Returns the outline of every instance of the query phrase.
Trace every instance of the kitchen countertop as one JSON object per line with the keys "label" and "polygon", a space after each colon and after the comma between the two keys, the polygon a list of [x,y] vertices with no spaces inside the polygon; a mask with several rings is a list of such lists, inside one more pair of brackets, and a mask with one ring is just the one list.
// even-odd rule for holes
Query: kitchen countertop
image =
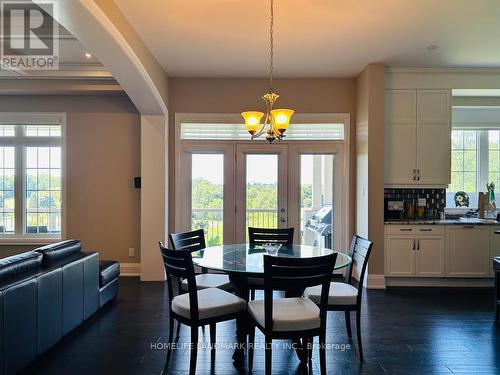
{"label": "kitchen countertop", "polygon": [[470,219],[466,219],[462,220],[458,219],[432,220],[419,220],[407,221],[409,220],[403,221],[385,221],[384,224],[387,225],[500,225],[500,222],[490,219],[477,219],[474,218]]}

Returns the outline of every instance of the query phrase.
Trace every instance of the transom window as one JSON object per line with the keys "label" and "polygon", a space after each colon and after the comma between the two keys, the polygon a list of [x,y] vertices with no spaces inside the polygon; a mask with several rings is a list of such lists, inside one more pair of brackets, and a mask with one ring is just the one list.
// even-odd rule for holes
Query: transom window
{"label": "transom window", "polygon": [[55,238],[60,238],[62,230],[62,157],[61,153],[63,125],[61,121],[51,119],[55,116],[50,116],[51,123],[33,123],[32,118],[22,124],[21,116],[6,116],[0,115],[0,146],[0,238],[22,238],[26,237]]}

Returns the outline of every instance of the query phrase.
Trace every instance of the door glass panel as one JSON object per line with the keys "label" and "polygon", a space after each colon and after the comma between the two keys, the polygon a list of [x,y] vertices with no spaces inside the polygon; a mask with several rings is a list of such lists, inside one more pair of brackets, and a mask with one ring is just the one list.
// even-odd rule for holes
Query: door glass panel
{"label": "door glass panel", "polygon": [[333,243],[333,179],[334,155],[302,154],[300,157],[300,213],[301,217],[300,224],[301,244],[331,248]]}
{"label": "door glass panel", "polygon": [[207,246],[212,246],[221,245],[223,241],[223,203],[224,197],[223,193],[224,181],[224,154],[192,154],[192,172],[191,179],[192,183],[191,200],[191,230],[204,229]]}
{"label": "door glass panel", "polygon": [[[246,157],[246,228],[250,226],[262,228],[278,228],[278,222],[278,155],[272,154],[248,154]],[[246,234],[248,241],[248,229],[246,229]]]}

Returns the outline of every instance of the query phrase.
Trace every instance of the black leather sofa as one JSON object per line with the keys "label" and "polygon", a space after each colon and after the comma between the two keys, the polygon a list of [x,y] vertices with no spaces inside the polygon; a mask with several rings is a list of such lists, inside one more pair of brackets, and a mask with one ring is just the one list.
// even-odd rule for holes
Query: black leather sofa
{"label": "black leather sofa", "polygon": [[13,374],[26,366],[38,356],[48,350],[67,334],[88,318],[107,302],[116,297],[118,290],[119,267],[117,262],[100,262],[97,252],[82,252],[80,240],[68,240],[38,248],[32,251],[9,257],[0,259],[0,374]]}

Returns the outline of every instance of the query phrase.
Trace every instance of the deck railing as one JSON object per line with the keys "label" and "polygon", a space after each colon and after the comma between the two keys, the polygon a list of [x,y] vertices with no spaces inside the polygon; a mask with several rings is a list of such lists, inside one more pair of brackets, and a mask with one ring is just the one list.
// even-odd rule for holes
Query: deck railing
{"label": "deck railing", "polygon": [[[204,229],[206,238],[207,245],[217,245],[222,243],[223,225],[223,209],[215,208],[196,208],[192,210],[192,228],[200,229]],[[278,214],[277,209],[257,209],[253,208],[246,211],[246,219],[248,226],[251,226],[265,228],[273,228],[277,227]]]}
{"label": "deck railing", "polygon": [[[223,208],[196,208],[192,210],[192,229],[204,229],[206,238],[207,245],[211,246],[222,244],[223,238]],[[278,210],[273,208],[269,209],[258,209],[252,208],[246,210],[246,221],[248,226],[263,228],[276,228],[278,223]],[[301,229],[306,221],[315,211],[308,209],[301,209]]]}

